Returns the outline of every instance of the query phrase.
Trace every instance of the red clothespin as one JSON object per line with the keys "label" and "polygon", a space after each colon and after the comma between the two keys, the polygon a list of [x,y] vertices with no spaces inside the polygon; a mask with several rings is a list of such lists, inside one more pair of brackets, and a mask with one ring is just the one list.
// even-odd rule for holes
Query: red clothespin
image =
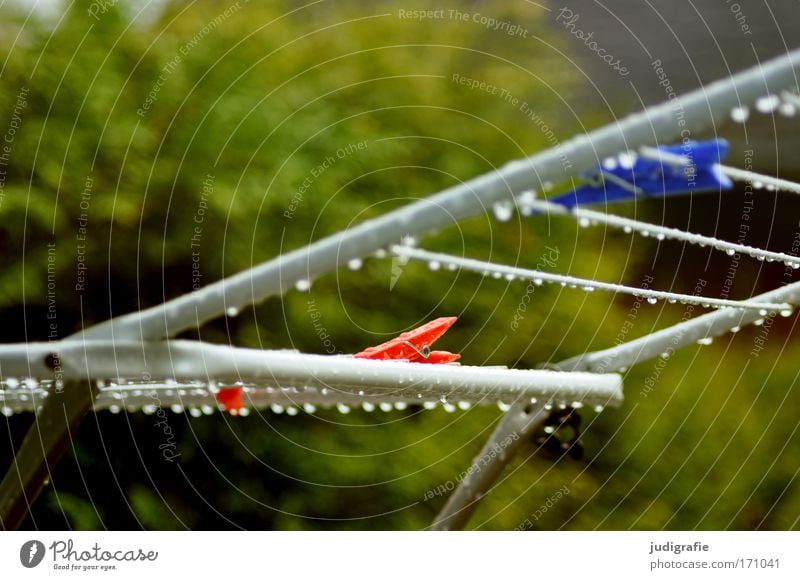
{"label": "red clothespin", "polygon": [[215,396],[217,403],[223,406],[225,410],[233,414],[238,414],[243,407],[243,387],[231,387],[229,388],[223,388],[216,393]]}
{"label": "red clothespin", "polygon": [[[456,361],[460,358],[459,354],[442,351],[431,351],[430,346],[444,334],[456,321],[458,317],[441,317],[382,344],[368,348],[353,357],[380,360],[406,360],[410,362],[433,364],[444,364]],[[219,390],[215,395],[216,400],[224,409],[232,414],[238,414],[243,407],[243,387],[227,387]]]}
{"label": "red clothespin", "polygon": [[430,351],[431,345],[447,331],[456,321],[458,317],[443,317],[432,321],[420,327],[402,334],[397,337],[379,345],[368,348],[354,355],[354,357],[380,360],[399,359],[420,363],[437,364],[444,364],[458,360],[461,355],[443,351]]}

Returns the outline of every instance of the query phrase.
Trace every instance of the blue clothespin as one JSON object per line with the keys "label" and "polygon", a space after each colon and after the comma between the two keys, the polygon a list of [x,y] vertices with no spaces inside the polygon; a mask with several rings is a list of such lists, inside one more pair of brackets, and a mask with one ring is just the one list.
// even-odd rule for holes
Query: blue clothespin
{"label": "blue clothespin", "polygon": [[682,144],[645,149],[645,154],[623,153],[616,157],[606,159],[596,168],[579,176],[589,182],[567,193],[547,200],[562,205],[570,209],[579,206],[617,201],[629,201],[636,198],[659,197],[690,192],[731,189],[734,183],[720,171],[718,166],[728,153],[729,145],[723,138],[704,141],[689,141]]}

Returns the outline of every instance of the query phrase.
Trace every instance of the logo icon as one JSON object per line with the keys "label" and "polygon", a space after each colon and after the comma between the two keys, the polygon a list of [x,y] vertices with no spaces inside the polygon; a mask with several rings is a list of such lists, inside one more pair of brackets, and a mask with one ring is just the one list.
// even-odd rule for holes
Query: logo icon
{"label": "logo icon", "polygon": [[37,540],[29,540],[23,544],[20,550],[20,560],[23,566],[27,568],[33,568],[39,565],[45,556],[45,545],[41,542]]}

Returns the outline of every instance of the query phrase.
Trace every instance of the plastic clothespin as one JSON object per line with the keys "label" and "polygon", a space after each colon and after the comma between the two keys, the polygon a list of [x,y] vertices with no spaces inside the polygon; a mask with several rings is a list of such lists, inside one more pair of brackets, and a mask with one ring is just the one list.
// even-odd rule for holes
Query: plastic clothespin
{"label": "plastic clothespin", "polygon": [[[380,360],[405,360],[409,362],[436,364],[445,364],[453,362],[460,358],[459,354],[442,351],[431,351],[430,346],[448,330],[456,321],[458,317],[442,317],[379,345],[367,349],[354,355],[355,358],[362,358]],[[243,407],[243,387],[227,387],[219,390],[215,395],[217,403],[232,414],[238,414]]]}
{"label": "plastic clothespin", "polygon": [[215,395],[217,403],[224,407],[226,411],[230,412],[232,414],[238,414],[243,407],[243,387],[230,387],[220,389]]}
{"label": "plastic clothespin", "polygon": [[368,348],[354,355],[354,357],[381,360],[402,359],[410,362],[434,364],[445,364],[458,360],[461,355],[443,351],[431,351],[430,346],[448,330],[456,321],[458,317],[441,317],[415,329],[402,334],[397,337],[379,345]]}
{"label": "plastic clothespin", "polygon": [[637,198],[658,197],[691,192],[732,189],[733,182],[719,170],[718,166],[728,153],[729,145],[723,138],[705,141],[688,141],[681,144],[644,149],[641,153],[628,152],[606,159],[596,168],[579,176],[589,182],[567,193],[547,200],[570,209],[579,206],[618,201],[629,201]]}

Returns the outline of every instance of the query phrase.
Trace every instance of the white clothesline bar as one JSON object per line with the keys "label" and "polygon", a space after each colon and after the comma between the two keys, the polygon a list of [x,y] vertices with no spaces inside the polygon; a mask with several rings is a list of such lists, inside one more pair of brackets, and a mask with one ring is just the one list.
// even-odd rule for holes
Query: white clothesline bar
{"label": "white clothesline bar", "polygon": [[745,245],[722,240],[673,228],[651,224],[620,216],[583,208],[574,208],[570,211],[558,204],[544,200],[525,200],[525,206],[533,210],[547,212],[558,215],[573,215],[583,227],[602,223],[621,230],[627,233],[638,232],[644,236],[651,236],[659,240],[668,239],[682,241],[703,247],[707,246],[731,255],[738,253],[764,261],[773,262],[781,262],[795,269],[800,268],[800,257],[789,254],[765,250]]}
{"label": "white clothesline bar", "polygon": [[522,398],[556,404],[587,403],[595,405],[613,404],[621,400],[621,378],[615,374],[574,373],[444,364],[423,364],[391,360],[370,360],[341,355],[331,356],[299,353],[295,351],[246,349],[185,340],[149,343],[94,341],[69,341],[0,346],[0,386],[4,394],[13,390],[10,384],[22,389],[39,388],[41,380],[58,388],[55,381],[66,384],[70,381],[88,380],[115,383],[116,387],[101,389],[101,397],[112,391],[123,394],[141,390],[165,392],[182,383],[201,383],[228,386],[244,383],[250,394],[262,389],[266,395],[276,394],[276,389],[284,389],[283,395],[294,393],[302,400],[301,393],[313,388],[327,400],[335,404],[335,393],[344,393],[370,402],[370,397],[447,401],[490,402],[513,401]]}
{"label": "white clothesline bar", "polygon": [[651,304],[659,300],[665,300],[671,303],[693,304],[705,307],[722,308],[734,308],[742,310],[757,310],[765,316],[770,312],[778,312],[788,317],[792,312],[792,306],[786,303],[773,303],[744,300],[740,301],[638,288],[612,283],[602,282],[570,276],[497,264],[480,260],[449,255],[406,246],[395,245],[390,249],[395,255],[428,263],[430,265],[449,265],[483,274],[497,274],[509,280],[532,280],[536,285],[546,282],[581,288],[587,291],[600,290],[647,298]]}

